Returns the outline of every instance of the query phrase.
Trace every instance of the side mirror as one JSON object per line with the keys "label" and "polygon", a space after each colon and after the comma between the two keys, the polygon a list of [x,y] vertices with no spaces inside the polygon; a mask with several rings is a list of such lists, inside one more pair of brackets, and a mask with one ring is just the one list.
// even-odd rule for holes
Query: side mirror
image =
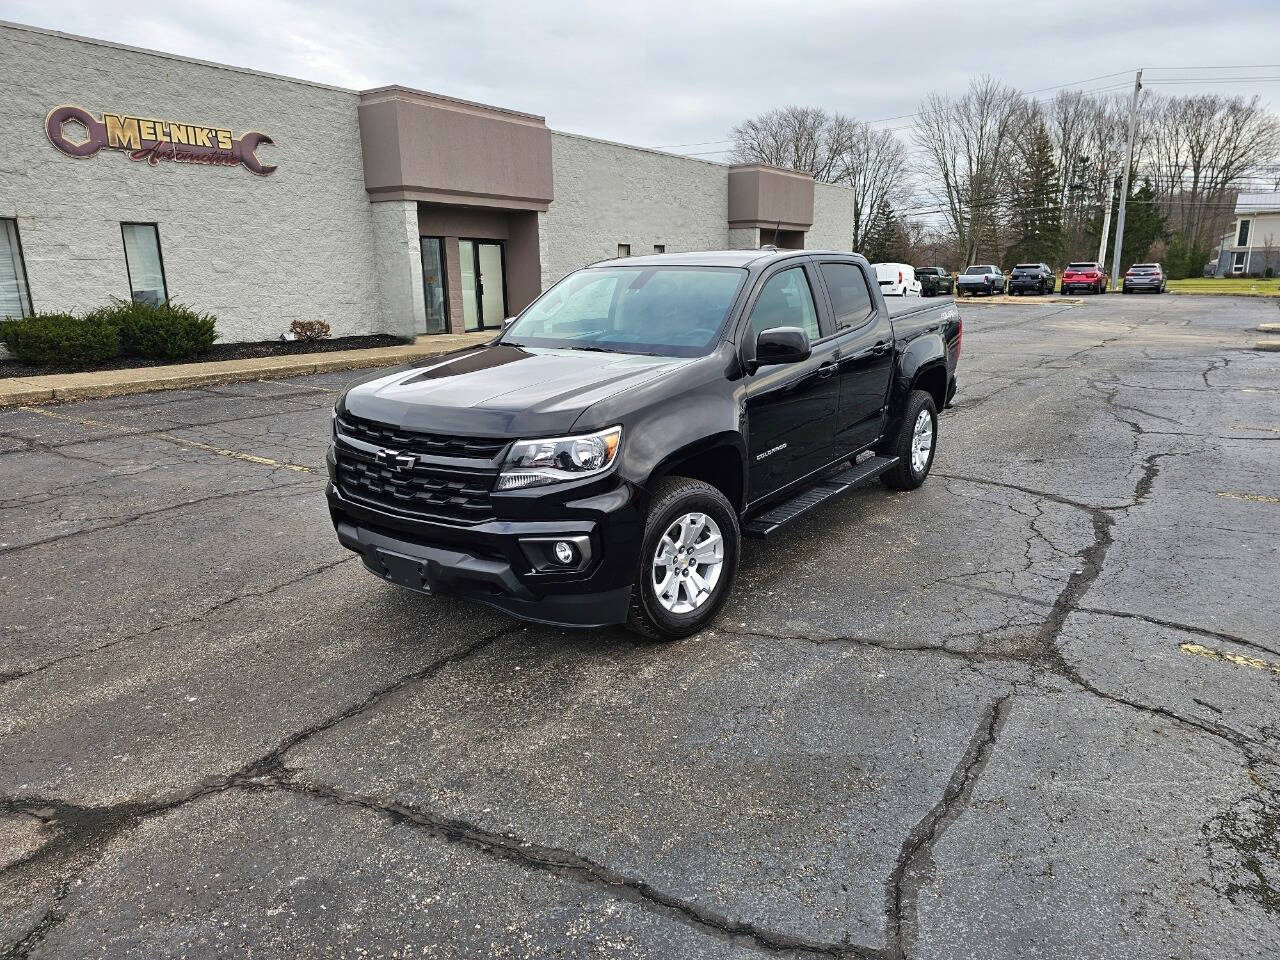
{"label": "side mirror", "polygon": [[762,330],[756,339],[753,369],[768,365],[800,362],[809,358],[811,354],[811,346],[806,332],[798,327],[778,327]]}

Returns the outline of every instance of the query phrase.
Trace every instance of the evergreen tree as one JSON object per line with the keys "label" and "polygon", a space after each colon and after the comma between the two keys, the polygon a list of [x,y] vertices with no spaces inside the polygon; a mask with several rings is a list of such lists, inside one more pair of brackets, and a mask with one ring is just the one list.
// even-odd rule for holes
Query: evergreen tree
{"label": "evergreen tree", "polygon": [[1005,253],[1009,262],[1045,262],[1057,268],[1063,256],[1064,238],[1060,183],[1054,156],[1054,145],[1044,124],[1040,121],[1025,142],[1014,164],[1011,179],[1012,198],[1008,223],[1014,240]]}
{"label": "evergreen tree", "polygon": [[[1165,218],[1156,201],[1155,190],[1149,179],[1144,179],[1142,186],[1132,195],[1126,206],[1126,222],[1120,268],[1122,275],[1132,264],[1147,261],[1150,249],[1157,241],[1164,240],[1166,235]],[[1114,230],[1109,247],[1114,248]]]}
{"label": "evergreen tree", "polygon": [[909,262],[910,252],[910,242],[906,228],[889,203],[884,200],[876,210],[867,232],[863,252],[870,262]]}

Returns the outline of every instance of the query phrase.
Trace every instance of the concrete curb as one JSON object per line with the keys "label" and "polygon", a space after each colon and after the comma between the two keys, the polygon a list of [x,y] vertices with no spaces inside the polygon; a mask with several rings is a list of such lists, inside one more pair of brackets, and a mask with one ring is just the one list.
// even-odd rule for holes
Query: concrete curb
{"label": "concrete curb", "polygon": [[1055,294],[1046,296],[1019,296],[999,295],[976,297],[955,298],[957,305],[1011,305],[1015,304],[1024,305],[1028,303],[1040,302],[1064,304],[1079,304],[1084,302],[1082,298],[1076,297],[1065,297]]}
{"label": "concrete curb", "polygon": [[484,333],[434,336],[401,346],[235,360],[202,362],[149,367],[0,379],[0,407],[76,400],[196,387],[249,380],[270,379],[401,364],[485,342],[494,336],[492,330]]}
{"label": "concrete curb", "polygon": [[1280,323],[1260,323],[1257,327],[1258,332],[1267,333],[1280,333]]}
{"label": "concrete curb", "polygon": [[1276,352],[1280,352],[1280,339],[1276,340],[1262,340],[1257,342],[1254,349],[1261,351]]}

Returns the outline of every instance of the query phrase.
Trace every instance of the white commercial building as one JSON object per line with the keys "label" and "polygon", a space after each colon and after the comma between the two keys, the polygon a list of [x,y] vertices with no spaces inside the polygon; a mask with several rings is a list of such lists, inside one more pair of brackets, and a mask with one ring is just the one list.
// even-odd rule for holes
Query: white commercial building
{"label": "white commercial building", "polygon": [[93,309],[112,298],[171,299],[217,315],[222,340],[273,340],[296,319],[323,320],[335,336],[386,332],[404,336],[497,328],[559,277],[589,262],[619,255],[761,245],[849,250],[852,202],[849,191],[792,171],[755,165],[729,166],[550,130],[539,116],[398,87],[353,91],[23,26],[0,26],[0,316]]}

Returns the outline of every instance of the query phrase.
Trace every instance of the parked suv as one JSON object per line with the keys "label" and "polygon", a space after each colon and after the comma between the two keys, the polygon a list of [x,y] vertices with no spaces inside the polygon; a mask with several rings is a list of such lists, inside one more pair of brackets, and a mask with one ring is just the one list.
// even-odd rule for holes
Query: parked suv
{"label": "parked suv", "polygon": [[971,265],[957,278],[956,285],[958,294],[962,296],[966,294],[973,295],[980,293],[990,295],[996,292],[1005,293],[1007,286],[1006,277],[999,267],[994,265]]}
{"label": "parked suv", "polygon": [[954,301],[885,300],[868,262],[858,255],[816,251],[723,251],[634,257],[603,262],[569,275],[531,304],[492,341],[396,371],[375,373],[347,389],[334,409],[327,496],[337,538],[383,580],[415,591],[455,593],[533,621],[581,627],[624,623],[650,638],[686,636],[706,626],[729,595],[738,566],[741,536],[766,537],[830,498],[876,478],[895,490],[917,488],[929,474],[937,444],[938,415],[955,393],[962,326]]}
{"label": "parked suv", "polygon": [[921,296],[953,295],[955,291],[954,277],[946,268],[937,266],[915,267],[915,274],[921,285]]}
{"label": "parked suv", "polygon": [[1160,263],[1134,264],[1129,268],[1122,281],[1122,292],[1126,294],[1142,290],[1146,290],[1161,294],[1166,290],[1166,278]]}
{"label": "parked suv", "polygon": [[1054,292],[1056,279],[1052,268],[1043,263],[1016,264],[1010,275],[1009,286],[1011,294],[1020,294],[1026,292],[1033,292],[1041,295]]}
{"label": "parked suv", "polygon": [[1099,262],[1075,262],[1068,264],[1063,273],[1061,283],[1060,293],[1064,295],[1075,289],[1080,289],[1099,294],[1105,293],[1108,281],[1107,275],[1104,267]]}

